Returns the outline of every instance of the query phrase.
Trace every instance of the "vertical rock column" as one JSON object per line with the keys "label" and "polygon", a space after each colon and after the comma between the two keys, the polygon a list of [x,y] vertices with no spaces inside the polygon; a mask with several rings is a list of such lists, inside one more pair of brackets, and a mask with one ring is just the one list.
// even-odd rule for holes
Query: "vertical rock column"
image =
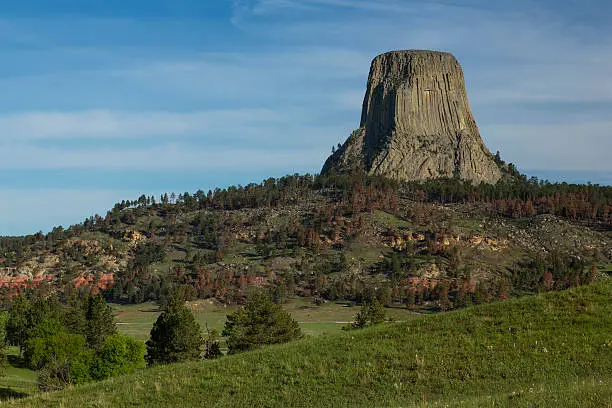
{"label": "vertical rock column", "polygon": [[483,143],[469,105],[462,69],[453,55],[444,52],[410,50],[389,52],[376,57],[372,62],[363,106],[360,129],[351,136],[344,146],[326,161],[323,172],[335,169],[341,172],[356,167],[361,167],[370,174],[381,175],[402,181],[457,177],[475,182],[496,183],[500,178],[500,171],[492,156]]}

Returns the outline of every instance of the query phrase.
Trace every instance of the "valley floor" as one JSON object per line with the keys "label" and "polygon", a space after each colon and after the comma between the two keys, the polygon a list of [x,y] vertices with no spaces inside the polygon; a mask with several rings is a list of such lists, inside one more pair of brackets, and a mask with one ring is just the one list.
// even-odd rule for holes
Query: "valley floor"
{"label": "valley floor", "polygon": [[[344,325],[352,321],[361,308],[350,301],[327,302],[320,306],[315,306],[310,298],[303,298],[297,297],[290,300],[283,306],[299,323],[304,334],[313,336],[332,333],[339,333]],[[115,318],[120,332],[140,340],[147,341],[153,324],[161,312],[155,303],[144,303],[133,305],[112,305],[115,310]],[[226,306],[218,304],[211,300],[201,300],[188,303],[197,321],[202,329],[215,329],[221,332],[225,323],[227,314],[232,313],[238,309],[237,305]],[[403,321],[418,316],[419,314],[403,307],[399,306],[395,308],[386,308],[385,311],[388,318],[394,321]]]}

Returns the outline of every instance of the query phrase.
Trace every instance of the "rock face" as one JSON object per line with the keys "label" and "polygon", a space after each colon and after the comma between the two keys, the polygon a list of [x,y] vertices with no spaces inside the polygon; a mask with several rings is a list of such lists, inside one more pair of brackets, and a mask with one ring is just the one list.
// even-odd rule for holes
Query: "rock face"
{"label": "rock face", "polygon": [[358,167],[373,175],[380,175],[402,181],[407,181],[457,177],[474,182],[496,183],[501,177],[500,171],[491,154],[484,145],[469,105],[462,69],[455,57],[448,53],[430,51],[411,50],[390,52],[378,56],[372,62],[363,107],[360,128],[353,133],[341,148],[329,157],[323,168],[323,173],[333,170],[344,172]]}

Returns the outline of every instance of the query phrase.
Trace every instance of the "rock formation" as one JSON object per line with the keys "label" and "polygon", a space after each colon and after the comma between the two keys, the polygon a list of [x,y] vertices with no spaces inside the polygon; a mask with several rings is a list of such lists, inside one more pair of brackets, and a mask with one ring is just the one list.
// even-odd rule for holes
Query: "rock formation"
{"label": "rock formation", "polygon": [[360,128],[353,133],[341,148],[329,157],[323,168],[322,173],[334,170],[341,172],[360,167],[369,174],[384,176],[402,181],[457,177],[474,182],[496,183],[501,177],[500,171],[492,156],[483,143],[469,105],[462,69],[455,57],[448,53],[430,51],[411,50],[390,52],[378,56],[372,61],[363,107]]}

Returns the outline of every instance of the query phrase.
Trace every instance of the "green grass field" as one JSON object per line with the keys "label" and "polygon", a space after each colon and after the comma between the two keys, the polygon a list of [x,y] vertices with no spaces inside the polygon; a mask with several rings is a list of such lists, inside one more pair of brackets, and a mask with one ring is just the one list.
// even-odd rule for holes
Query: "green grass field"
{"label": "green grass field", "polygon": [[7,364],[1,370],[2,374],[0,377],[0,400],[11,398],[18,398],[23,396],[32,394],[38,391],[36,372],[20,366],[18,356],[19,352],[18,347],[8,347],[7,352]]}
{"label": "green grass field", "polygon": [[[360,306],[353,306],[349,303],[340,303],[328,302],[320,306],[316,306],[312,303],[310,298],[293,298],[284,307],[299,322],[305,335],[316,335],[340,332],[343,325],[354,320],[355,314],[360,310]],[[122,333],[143,341],[147,341],[151,329],[160,312],[156,304],[150,303],[135,305],[112,305],[119,331]],[[191,303],[193,314],[203,330],[207,327],[221,331],[225,323],[226,315],[235,311],[237,306],[224,307],[207,300],[203,300]],[[418,316],[414,312],[401,308],[395,309],[386,309],[387,317],[395,321],[402,321]]]}
{"label": "green grass field", "polygon": [[404,229],[409,229],[413,227],[411,223],[405,220],[401,219],[394,215],[383,211],[374,211],[372,218],[375,223],[386,228],[397,229],[403,230]]}
{"label": "green grass field", "polygon": [[[304,334],[308,336],[340,332],[342,327],[345,323],[353,320],[354,316],[359,310],[359,306],[352,306],[348,303],[328,303],[317,307],[311,303],[311,299],[303,298],[297,298],[289,301],[285,307],[299,322]],[[150,330],[160,313],[158,306],[152,302],[135,305],[124,305],[112,304],[119,332],[145,342],[149,337]],[[20,397],[37,393],[36,373],[28,368],[19,367],[18,354],[18,348],[12,347],[9,350],[9,361],[2,371],[4,375],[0,377],[0,400]],[[217,305],[210,301],[199,301],[190,303],[195,316],[203,331],[206,327],[221,331],[225,323],[226,315],[236,310],[237,306],[225,307]],[[387,316],[395,321],[409,319],[418,315],[405,309],[387,309]]]}
{"label": "green grass field", "polygon": [[612,276],[612,264],[600,264],[602,265],[598,265],[598,271],[603,272],[611,276]]}
{"label": "green grass field", "polygon": [[294,342],[216,360],[170,365],[140,371],[132,375],[4,403],[9,406],[26,407],[203,407],[283,407],[346,407],[350,406],[385,407],[612,407],[612,280],[607,281],[564,292],[539,295],[440,314],[416,317],[401,323],[387,324],[365,330],[321,335]]}

